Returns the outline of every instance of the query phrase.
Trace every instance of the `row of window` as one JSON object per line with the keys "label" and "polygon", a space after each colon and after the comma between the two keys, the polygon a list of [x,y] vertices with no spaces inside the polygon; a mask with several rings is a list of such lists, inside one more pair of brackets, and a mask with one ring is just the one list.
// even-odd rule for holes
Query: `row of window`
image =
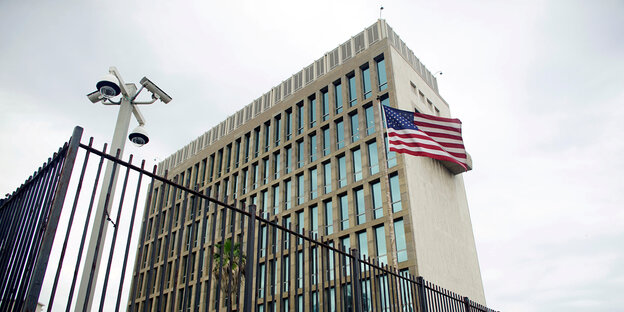
{"label": "row of window", "polygon": [[[231,167],[236,168],[253,160],[261,154],[272,149],[315,127],[329,120],[332,107],[334,116],[340,114],[344,111],[342,81],[339,79],[327,87],[301,101],[237,139],[232,143],[221,149],[194,166],[197,167],[191,180],[190,167],[185,177],[184,172],[179,174],[179,181],[191,185],[204,181],[211,182],[215,177],[219,177],[222,172],[229,172]],[[336,149],[342,148],[345,143],[345,122],[349,122],[352,140],[359,139],[359,117],[360,113],[366,120],[365,126],[367,135],[374,133],[374,116],[372,105],[368,105],[363,114],[356,110],[349,111],[349,115],[335,120],[336,134]],[[360,67],[361,95],[364,100],[368,99],[372,96],[371,77],[368,62]],[[348,91],[346,97],[350,108],[357,104],[356,74],[353,72],[345,76]],[[387,81],[385,63],[382,54],[375,59],[378,87],[380,91],[387,89]],[[326,123],[323,129],[318,130],[318,135],[324,137],[323,144],[321,149],[325,155],[329,152],[329,143],[327,139],[330,124]],[[310,157],[317,157],[319,149],[315,144],[310,144]],[[310,135],[316,136],[316,132]]]}

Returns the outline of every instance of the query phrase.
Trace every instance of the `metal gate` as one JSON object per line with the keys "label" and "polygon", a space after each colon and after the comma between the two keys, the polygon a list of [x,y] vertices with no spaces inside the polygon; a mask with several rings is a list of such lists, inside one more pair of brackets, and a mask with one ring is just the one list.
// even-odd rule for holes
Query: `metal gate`
{"label": "metal gate", "polygon": [[[133,164],[132,154],[127,162],[106,153],[106,144],[101,151],[92,146],[93,138],[86,144],[80,143],[83,130],[77,126],[70,140],[14,193],[0,203],[0,311],[35,311],[39,301],[46,306],[47,311],[74,311],[83,307],[73,307],[77,278],[81,270],[90,269],[92,277],[95,265],[82,263],[83,249],[92,222],[109,222],[113,225],[112,237],[98,239],[98,244],[106,244],[101,263],[106,263],[96,289],[89,289],[96,295],[92,310],[105,311],[338,311],[495,311],[412,275],[360,254],[357,249],[346,248],[302,228],[292,228],[290,224],[266,212],[256,211],[255,206],[224,199],[220,201],[198,191],[198,186],[156,175],[156,167],[151,171],[146,170],[144,161],[139,165]],[[103,174],[101,169],[105,161],[113,161],[113,173],[122,176],[116,197],[106,196],[106,211],[101,220],[91,220],[91,214],[99,189],[98,184]],[[136,241],[131,240],[138,235],[139,242],[133,268],[128,266]],[[144,207],[143,217],[137,221],[136,210]],[[109,196],[115,185],[111,184],[103,188]],[[66,231],[54,239],[58,226]],[[52,255],[54,264],[45,272]],[[71,173],[75,165],[80,168],[80,172]],[[117,243],[119,234],[126,239]]]}

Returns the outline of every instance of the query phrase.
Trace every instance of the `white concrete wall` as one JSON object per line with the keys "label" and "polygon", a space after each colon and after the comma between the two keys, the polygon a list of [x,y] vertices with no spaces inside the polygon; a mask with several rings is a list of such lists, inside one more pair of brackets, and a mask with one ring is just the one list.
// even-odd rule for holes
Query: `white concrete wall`
{"label": "white concrete wall", "polygon": [[[433,159],[406,155],[404,159],[406,174],[405,174],[409,201],[412,230],[405,235],[412,235],[415,244],[418,273],[426,279],[436,284],[485,305],[485,298],[462,174],[453,175],[438,161]],[[440,111],[441,116],[451,117],[448,106],[422,79],[401,56],[396,50],[390,47],[393,78],[396,89],[396,97],[399,108],[412,111],[416,107],[421,113],[434,114],[427,103],[422,103],[417,91],[421,90]],[[412,84],[416,85],[417,89],[415,93]]]}

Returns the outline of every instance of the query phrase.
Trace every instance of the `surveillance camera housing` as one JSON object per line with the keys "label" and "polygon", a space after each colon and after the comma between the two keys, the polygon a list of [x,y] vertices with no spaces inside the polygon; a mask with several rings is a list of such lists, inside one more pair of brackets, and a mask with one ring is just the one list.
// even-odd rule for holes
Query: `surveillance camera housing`
{"label": "surveillance camera housing", "polygon": [[95,85],[102,97],[107,98],[111,98],[116,96],[120,94],[121,90],[119,80],[115,76],[111,74],[107,74]]}
{"label": "surveillance camera housing", "polygon": [[149,142],[149,138],[145,129],[143,126],[137,126],[128,136],[129,140],[137,146],[141,147]]}
{"label": "surveillance camera housing", "polygon": [[88,94],[87,95],[87,96],[92,103],[96,103],[100,101],[105,98],[101,95],[100,90],[92,92]]}
{"label": "surveillance camera housing", "polygon": [[173,99],[168,95],[161,89],[152,82],[148,79],[148,78],[144,77],[140,80],[140,84],[150,91],[151,92],[152,92],[154,98],[159,99],[166,104],[170,102]]}

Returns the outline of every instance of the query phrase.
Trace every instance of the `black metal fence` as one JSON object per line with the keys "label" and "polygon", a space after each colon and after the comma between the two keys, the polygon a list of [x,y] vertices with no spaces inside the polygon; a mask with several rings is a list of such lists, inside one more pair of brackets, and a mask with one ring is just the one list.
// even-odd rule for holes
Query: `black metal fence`
{"label": "black metal fence", "polygon": [[[81,310],[72,306],[79,271],[94,267],[80,262],[90,222],[111,222],[113,226],[112,238],[108,239],[102,262],[107,264],[96,289],[90,290],[97,295],[92,310],[167,311],[283,311],[495,311],[410,274],[408,270],[397,270],[380,261],[302,228],[293,227],[289,218],[280,219],[243,202],[225,198],[221,201],[211,198],[209,189],[200,190],[186,181],[173,181],[145,169],[144,162],[139,166],[132,164],[132,155],[127,162],[107,154],[105,145],[102,151],[80,143],[82,129],[77,128],[71,140],[43,167],[10,197],[0,204],[0,282],[0,311],[33,311],[38,301],[47,303],[46,311]],[[100,220],[90,220],[104,161],[114,161],[114,171],[120,173],[123,178],[116,198],[107,199],[105,216]],[[63,212],[66,236],[56,239],[58,262],[55,270],[46,274],[45,295],[40,295],[46,268],[63,203],[70,209]],[[142,223],[130,287],[126,281],[132,236],[137,222]],[[82,162],[81,172],[74,175],[75,192],[68,192],[70,174],[79,149]],[[137,207],[144,196],[146,201],[142,220],[136,220]],[[116,243],[119,232],[126,236],[125,242]],[[122,212],[124,206],[130,206],[130,212]],[[73,195],[65,201],[65,193]],[[128,298],[127,304],[120,302]]]}

